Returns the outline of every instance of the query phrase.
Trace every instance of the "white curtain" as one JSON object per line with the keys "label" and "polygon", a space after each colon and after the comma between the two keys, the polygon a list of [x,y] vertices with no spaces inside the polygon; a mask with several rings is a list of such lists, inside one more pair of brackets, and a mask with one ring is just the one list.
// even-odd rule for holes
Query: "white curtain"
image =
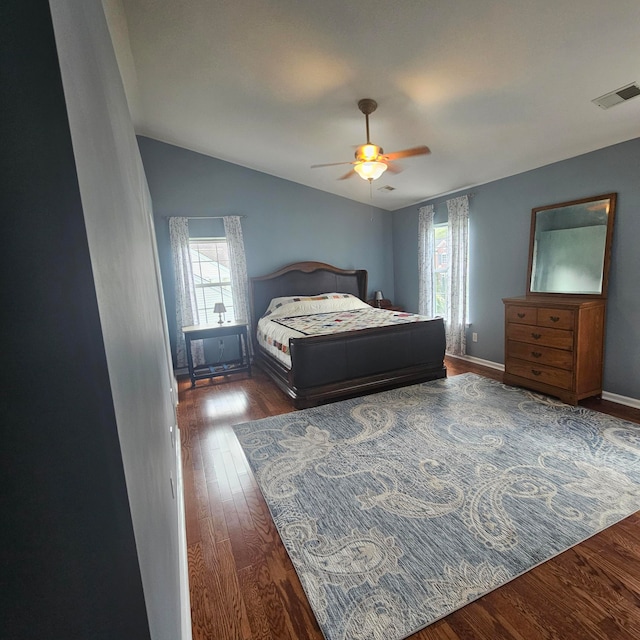
{"label": "white curtain", "polygon": [[464,355],[466,351],[467,291],[468,271],[468,229],[469,209],[468,196],[464,195],[447,201],[448,217],[448,248],[449,256],[447,313],[445,320],[446,330],[447,352],[453,355]]}
{"label": "white curtain", "polygon": [[[240,216],[224,216],[224,224],[225,234],[229,249],[233,303],[236,321],[245,321],[251,328],[250,308],[248,290],[248,279],[242,229]],[[251,337],[249,341],[249,351],[252,352]]]}
{"label": "white curtain", "polygon": [[434,216],[434,205],[427,205],[419,209],[418,252],[418,265],[419,289],[418,314],[430,317],[434,316],[433,297],[434,273],[433,238]]}
{"label": "white curtain", "polygon": [[[187,367],[187,359],[185,341],[182,331],[182,327],[199,324],[199,320],[189,245],[189,238],[188,219],[184,217],[169,217],[169,229],[175,281],[176,311],[176,346],[177,368]],[[191,342],[194,367],[204,363],[204,353],[202,340]]]}

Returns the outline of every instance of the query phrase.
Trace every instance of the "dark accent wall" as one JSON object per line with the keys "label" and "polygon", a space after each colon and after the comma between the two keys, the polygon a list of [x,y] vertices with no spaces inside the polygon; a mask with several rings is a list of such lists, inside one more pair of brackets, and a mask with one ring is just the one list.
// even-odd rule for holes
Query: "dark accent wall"
{"label": "dark accent wall", "polygon": [[[469,192],[474,194],[470,201],[470,256],[468,353],[473,356],[499,363],[504,363],[504,313],[502,297],[525,295],[531,213],[531,208],[612,192],[618,192],[608,296],[604,378],[604,390],[640,400],[640,299],[638,281],[640,269],[640,137],[570,159],[393,212],[393,246],[396,301],[412,310],[418,309],[417,240],[419,206],[435,203],[436,215],[446,220],[446,199]],[[472,331],[478,334],[478,343],[470,341]]]}
{"label": "dark accent wall", "polygon": [[[152,198],[172,348],[175,355],[175,303],[167,217],[172,216],[203,216],[244,215],[242,222],[249,276],[264,275],[292,262],[307,260],[326,262],[342,268],[368,269],[370,293],[380,288],[388,298],[393,299],[393,265],[391,235],[391,214],[376,207],[359,203],[237,165],[148,138],[139,136],[138,141]],[[193,221],[200,235],[214,234],[221,221]],[[364,181],[361,188],[369,189]]]}
{"label": "dark accent wall", "polygon": [[82,207],[48,2],[44,0],[4,0],[0,5],[1,80],[0,127],[3,154],[0,167],[2,226],[0,258],[3,280],[1,304],[2,348],[0,423],[2,427],[2,591],[0,598],[0,635],[6,639],[83,640],[145,639],[150,637],[121,455]]}

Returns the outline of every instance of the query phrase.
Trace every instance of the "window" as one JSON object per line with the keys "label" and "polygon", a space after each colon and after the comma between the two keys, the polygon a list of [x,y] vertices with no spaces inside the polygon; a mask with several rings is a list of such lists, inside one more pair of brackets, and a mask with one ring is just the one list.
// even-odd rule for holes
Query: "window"
{"label": "window", "polygon": [[433,255],[434,259],[433,272],[433,276],[434,280],[432,289],[433,293],[433,307],[435,316],[446,316],[447,296],[447,274],[449,266],[448,253],[448,227],[447,223],[433,225]]}
{"label": "window", "polygon": [[194,281],[199,320],[201,324],[218,323],[219,317],[213,310],[216,303],[223,302],[226,309],[224,320],[235,320],[234,313],[228,245],[226,238],[190,238],[189,245]]}

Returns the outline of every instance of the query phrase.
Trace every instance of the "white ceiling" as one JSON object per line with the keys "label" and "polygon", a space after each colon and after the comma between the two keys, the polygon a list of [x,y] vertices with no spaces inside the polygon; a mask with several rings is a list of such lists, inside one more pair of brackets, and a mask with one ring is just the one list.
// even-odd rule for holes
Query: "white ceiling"
{"label": "white ceiling", "polygon": [[[640,79],[640,2],[636,0],[394,0],[103,0],[137,133],[345,197],[392,210],[438,195],[514,174],[640,136],[640,97],[603,111],[590,100]],[[433,154],[404,160],[402,174],[385,174],[370,187],[363,179],[337,180],[349,167],[310,168],[311,164],[353,160],[354,147],[366,141],[365,122],[355,103],[362,97],[373,97],[380,105],[371,118],[371,139],[389,152],[426,143]],[[386,184],[396,188],[393,192],[377,191]]]}

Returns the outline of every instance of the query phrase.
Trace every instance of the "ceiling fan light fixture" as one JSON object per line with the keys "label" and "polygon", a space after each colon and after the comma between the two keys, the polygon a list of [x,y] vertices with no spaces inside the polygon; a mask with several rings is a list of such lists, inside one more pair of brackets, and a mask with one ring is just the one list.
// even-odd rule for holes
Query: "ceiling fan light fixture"
{"label": "ceiling fan light fixture", "polygon": [[430,150],[424,145],[384,154],[383,148],[370,142],[369,115],[375,111],[377,107],[376,101],[368,97],[357,102],[359,109],[365,116],[367,142],[357,147],[355,153],[355,161],[312,165],[311,168],[326,167],[340,165],[349,165],[353,166],[347,173],[338,178],[338,180],[345,180],[356,174],[370,182],[379,179],[388,168],[393,173],[399,173],[402,169],[393,163],[397,160],[410,157],[429,154]]}
{"label": "ceiling fan light fixture", "polygon": [[357,160],[364,162],[371,162],[376,161],[378,157],[382,154],[382,149],[378,146],[369,142],[365,144],[358,147],[355,154]]}
{"label": "ceiling fan light fixture", "polygon": [[387,165],[383,162],[375,161],[364,161],[366,162],[361,162],[354,165],[354,170],[362,179],[372,181],[380,178],[387,169]]}

